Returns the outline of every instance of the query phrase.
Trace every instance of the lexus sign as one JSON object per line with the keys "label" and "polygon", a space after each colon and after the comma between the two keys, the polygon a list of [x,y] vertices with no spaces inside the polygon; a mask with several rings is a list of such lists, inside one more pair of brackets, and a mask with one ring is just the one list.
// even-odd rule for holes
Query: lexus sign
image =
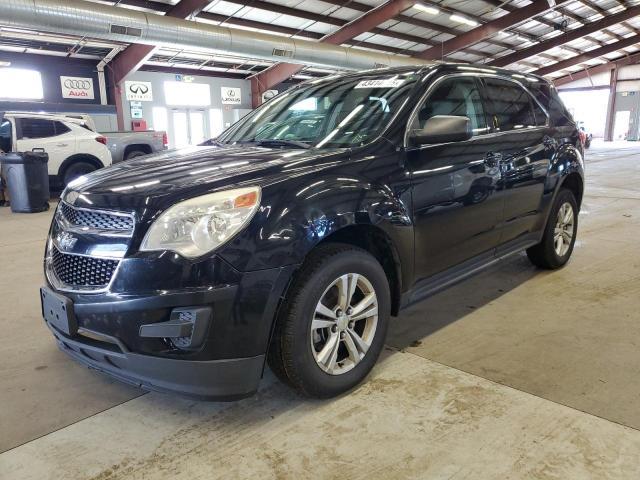
{"label": "lexus sign", "polygon": [[241,88],[225,87],[221,87],[221,99],[223,105],[237,105],[241,104]]}
{"label": "lexus sign", "polygon": [[94,92],[93,79],[91,78],[61,76],[60,78],[62,94],[62,97],[66,99],[83,99],[94,100]]}

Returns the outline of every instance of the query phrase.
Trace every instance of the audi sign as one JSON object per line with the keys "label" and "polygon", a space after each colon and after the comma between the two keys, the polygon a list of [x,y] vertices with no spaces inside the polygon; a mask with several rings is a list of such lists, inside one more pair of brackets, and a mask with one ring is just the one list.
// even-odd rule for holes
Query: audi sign
{"label": "audi sign", "polygon": [[94,93],[93,78],[74,77],[62,76],[60,78],[62,94],[62,97],[68,99],[86,99],[90,100],[94,99]]}

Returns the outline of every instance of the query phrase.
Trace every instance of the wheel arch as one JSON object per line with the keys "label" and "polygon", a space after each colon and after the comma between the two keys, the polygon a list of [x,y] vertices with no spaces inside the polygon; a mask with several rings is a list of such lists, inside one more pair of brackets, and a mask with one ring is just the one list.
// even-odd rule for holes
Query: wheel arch
{"label": "wheel arch", "polygon": [[125,147],[123,154],[123,159],[125,159],[126,161],[127,156],[133,151],[141,151],[145,153],[146,154],[151,154],[152,152],[151,146],[147,144],[130,144]]}
{"label": "wheel arch", "polygon": [[573,193],[579,208],[580,208],[582,202],[584,190],[584,181],[581,175],[574,171],[565,176],[562,181],[560,185],[561,188],[567,188]]}
{"label": "wheel arch", "polygon": [[96,157],[90,154],[83,153],[81,154],[75,154],[69,157],[63,161],[58,171],[58,177],[60,181],[63,181],[66,171],[70,166],[76,163],[83,162],[88,163],[96,167],[97,170],[104,167],[103,163]]}
{"label": "wheel arch", "polygon": [[330,243],[338,243],[350,245],[363,249],[373,256],[382,266],[389,282],[391,297],[391,312],[395,317],[400,309],[401,294],[403,285],[402,276],[402,263],[397,249],[389,235],[382,228],[369,224],[352,224],[335,231],[323,239],[312,249],[308,252],[307,256],[320,246]]}

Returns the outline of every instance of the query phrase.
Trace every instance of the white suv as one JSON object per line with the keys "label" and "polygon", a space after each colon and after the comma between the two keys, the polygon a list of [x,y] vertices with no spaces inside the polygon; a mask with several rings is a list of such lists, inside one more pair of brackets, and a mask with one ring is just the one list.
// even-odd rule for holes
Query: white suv
{"label": "white suv", "polygon": [[42,151],[46,152],[49,157],[48,167],[49,175],[55,177],[53,180],[66,186],[72,180],[80,176],[105,166],[111,165],[112,161],[110,152],[106,145],[106,138],[92,130],[92,123],[89,118],[81,116],[12,112],[6,112],[0,115],[0,150],[7,152]]}

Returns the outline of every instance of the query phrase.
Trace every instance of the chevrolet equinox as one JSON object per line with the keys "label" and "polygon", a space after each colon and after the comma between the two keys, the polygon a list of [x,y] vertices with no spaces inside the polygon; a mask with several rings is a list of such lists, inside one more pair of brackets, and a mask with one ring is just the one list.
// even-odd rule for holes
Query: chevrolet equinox
{"label": "chevrolet equinox", "polygon": [[366,377],[383,348],[389,320],[403,308],[509,255],[525,250],[532,263],[547,270],[561,267],[569,260],[575,243],[584,182],[582,149],[577,128],[552,85],[540,77],[480,66],[445,64],[373,70],[307,81],[271,99],[207,144],[132,160],[78,178],[65,189],[52,222],[44,262],[46,284],[41,291],[44,318],[62,350],[81,363],[140,387],[211,399],[242,398],[256,391],[266,363],[285,382],[308,396],[331,397],[351,389]]}

